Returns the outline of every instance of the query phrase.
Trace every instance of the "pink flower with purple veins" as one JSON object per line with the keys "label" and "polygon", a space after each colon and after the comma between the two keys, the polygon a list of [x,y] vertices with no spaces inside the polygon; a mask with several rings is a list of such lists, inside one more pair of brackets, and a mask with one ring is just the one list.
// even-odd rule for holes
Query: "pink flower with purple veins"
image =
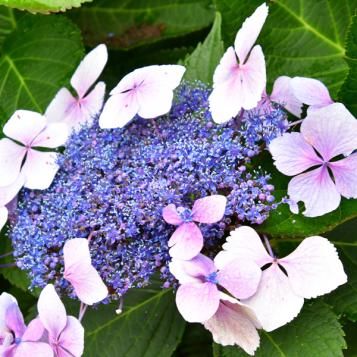
{"label": "pink flower with purple veins", "polygon": [[0,355],[6,357],[36,356],[47,357],[52,357],[53,353],[50,345],[40,340],[44,332],[44,329],[37,319],[33,320],[26,328],[23,317],[16,300],[12,295],[3,292],[0,296]]}
{"label": "pink flower with purple veins", "polygon": [[304,215],[308,217],[321,216],[334,210],[339,206],[342,196],[348,198],[357,198],[357,154],[352,152],[357,149],[357,121],[350,113],[343,104],[335,103],[320,109],[309,112],[301,126],[300,132],[286,133],[272,141],[268,147],[275,161],[275,165],[279,171],[288,176],[296,176],[288,183],[288,193],[292,202],[290,206],[293,213],[298,213],[297,202],[303,201],[305,205]]}
{"label": "pink flower with purple veins", "polygon": [[171,247],[169,252],[171,257],[185,260],[189,260],[196,256],[201,250],[203,248],[204,242],[203,236],[201,230],[195,222],[199,223],[212,224],[221,220],[224,215],[227,201],[226,197],[219,195],[214,195],[196,200],[193,206],[192,210],[182,207],[177,207],[173,204],[170,204],[163,209],[163,218],[167,223],[178,226],[168,242],[169,247]]}

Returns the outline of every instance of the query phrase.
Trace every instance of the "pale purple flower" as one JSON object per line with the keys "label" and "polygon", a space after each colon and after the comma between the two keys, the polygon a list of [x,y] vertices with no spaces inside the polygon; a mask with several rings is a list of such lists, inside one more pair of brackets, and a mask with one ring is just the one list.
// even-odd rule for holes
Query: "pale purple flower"
{"label": "pale purple flower", "polygon": [[219,307],[221,298],[220,292],[220,288],[224,288],[236,298],[245,299],[249,298],[256,292],[261,275],[260,267],[255,263],[244,259],[238,260],[233,259],[222,269],[218,270],[212,260],[201,254],[190,260],[186,260],[173,259],[169,265],[170,271],[180,283],[176,296],[176,303],[179,311],[186,321],[191,322],[204,322],[210,319],[217,311]]}
{"label": "pale purple flower", "polygon": [[163,209],[163,218],[167,223],[178,226],[168,242],[169,247],[171,247],[169,253],[174,258],[186,260],[192,259],[194,257],[200,252],[204,244],[202,232],[195,222],[209,224],[215,223],[221,220],[224,215],[227,201],[226,197],[219,195],[214,195],[196,200],[193,206],[192,210],[181,207],[176,208],[175,204],[170,204]]}
{"label": "pale purple flower", "polygon": [[0,355],[4,357],[40,356],[43,357],[52,357],[53,353],[51,347],[47,343],[40,341],[44,331],[43,328],[37,319],[31,321],[27,328],[24,322],[23,317],[16,300],[12,295],[3,292],[0,296]]}
{"label": "pale purple flower", "polygon": [[276,258],[268,245],[269,255],[264,247],[258,234],[251,228],[247,226],[241,226],[232,232],[223,246],[223,250],[215,257],[215,263],[218,268],[224,269],[235,261],[247,260],[255,263],[261,268],[265,267],[262,273],[260,282],[256,293],[247,299],[243,298],[242,302],[252,308],[257,316],[263,328],[267,331],[272,331],[286,324],[296,317],[302,308],[305,299],[314,298],[330,292],[348,280],[335,248],[327,239],[317,236],[307,238],[290,254],[283,258]]}
{"label": "pale purple flower", "polygon": [[[275,165],[279,171],[288,176],[296,176],[289,182],[288,191],[290,198],[294,204],[290,206],[293,213],[298,213],[297,202],[303,201],[305,205],[304,215],[310,217],[320,216],[336,209],[340,205],[341,196],[348,198],[357,198],[357,154],[351,154],[357,147],[357,121],[341,103],[335,103],[323,108],[309,112],[307,117],[303,121],[300,132],[286,133],[270,142],[269,149],[275,161]],[[340,159],[341,155],[348,156]]]}

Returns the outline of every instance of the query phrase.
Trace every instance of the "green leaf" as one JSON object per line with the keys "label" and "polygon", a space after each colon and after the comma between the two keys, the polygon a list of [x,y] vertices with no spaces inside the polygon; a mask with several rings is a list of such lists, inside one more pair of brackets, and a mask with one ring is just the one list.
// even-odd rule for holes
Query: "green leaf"
{"label": "green leaf", "polygon": [[[320,301],[316,301],[312,303],[305,303],[303,310],[297,318],[287,325],[277,330],[270,333],[263,331],[261,333],[261,344],[255,355],[257,357],[336,357],[343,356],[342,349],[347,348],[343,337],[344,333],[338,321],[337,317],[328,305]],[[240,349],[236,347],[223,347],[214,343],[214,357],[244,357],[248,355]]]}
{"label": "green leaf", "polygon": [[61,16],[42,16],[26,15],[19,22],[15,30],[6,37],[0,59],[0,107],[3,113],[2,120],[6,121],[16,109],[27,109],[42,112],[62,85],[66,84],[83,55],[83,48],[79,31],[71,21]]}
{"label": "green leaf", "polygon": [[76,7],[80,7],[82,3],[94,1],[92,0],[0,0],[0,5],[4,5],[12,8],[16,8],[22,10],[26,10],[32,12],[39,12],[44,13],[64,11]]}
{"label": "green leaf", "polygon": [[17,22],[15,18],[14,12],[12,9],[2,6],[0,6],[0,47],[1,47],[7,35],[15,29],[17,25]]}
{"label": "green leaf", "polygon": [[146,356],[169,356],[174,352],[182,337],[185,327],[185,323],[179,314],[175,305],[174,299],[174,295],[171,289],[163,290],[158,287],[152,287],[147,289],[135,289],[129,292],[124,298],[124,310],[122,314],[118,315],[115,314],[115,309],[112,305],[102,306],[95,310],[90,311],[84,318],[84,325],[86,333],[85,348],[84,356],[125,356],[129,357]]}
{"label": "green leaf", "polygon": [[137,47],[144,44],[152,43],[167,39],[182,36],[206,28],[213,20],[214,14],[210,0],[128,0],[124,2],[115,0],[98,0],[91,4],[69,14],[75,22],[79,25],[82,30],[86,44],[91,46],[101,42],[107,43],[110,47],[118,49],[127,49]]}
{"label": "green leaf", "polygon": [[[254,228],[260,232],[275,237],[291,238],[296,237],[307,237],[313,235],[318,235],[330,231],[342,223],[351,219],[357,216],[357,199],[348,199],[342,198],[340,206],[332,212],[319,217],[312,218],[306,217],[301,213],[297,214],[293,214],[290,210],[287,204],[280,204],[276,209],[271,211],[267,220],[262,224]],[[278,203],[282,198],[287,196],[287,187],[291,177],[285,176],[279,172],[273,164],[272,159],[269,153],[264,153],[259,159],[259,164],[268,172],[272,175],[272,184],[275,186],[274,195]],[[301,207],[300,212],[305,211]]]}
{"label": "green leaf", "polygon": [[203,43],[204,44],[199,43],[195,50],[182,61],[182,64],[186,66],[187,69],[185,75],[185,80],[192,81],[199,80],[206,83],[212,83],[213,74],[224,52],[224,45],[221,36],[221,14],[217,11],[213,26],[209,34]]}
{"label": "green leaf", "polygon": [[356,102],[357,94],[357,16],[354,16],[350,29],[347,41],[347,48],[346,55],[345,59],[349,67],[349,73],[343,85],[339,94],[341,100],[349,109],[357,117],[357,100]]}
{"label": "green leaf", "polygon": [[[262,45],[267,60],[268,78],[270,86],[279,75],[314,77],[322,80],[329,88],[333,97],[337,94],[348,72],[348,67],[344,59],[345,51],[344,47],[346,34],[351,21],[351,17],[357,5],[357,0],[341,0],[337,1],[325,0],[275,0],[270,2],[270,13],[264,29],[257,42]],[[223,15],[225,35],[232,41],[232,34],[238,30],[242,23],[242,9],[247,2],[243,0],[232,1],[224,0],[215,0],[217,8]],[[255,0],[249,7],[249,15],[258,4]],[[225,19],[226,12],[230,15]],[[247,9],[243,9],[246,16]],[[225,45],[231,45],[231,41]]]}

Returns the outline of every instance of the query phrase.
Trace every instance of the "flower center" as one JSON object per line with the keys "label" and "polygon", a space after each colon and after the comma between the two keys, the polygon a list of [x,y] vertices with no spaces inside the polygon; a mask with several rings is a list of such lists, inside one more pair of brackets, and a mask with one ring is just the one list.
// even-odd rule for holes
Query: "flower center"
{"label": "flower center", "polygon": [[192,211],[190,209],[182,207],[178,207],[177,210],[178,213],[183,222],[187,223],[192,222],[193,218]]}
{"label": "flower center", "polygon": [[208,282],[214,284],[218,284],[217,273],[218,272],[214,272],[210,273],[205,279],[207,283]]}

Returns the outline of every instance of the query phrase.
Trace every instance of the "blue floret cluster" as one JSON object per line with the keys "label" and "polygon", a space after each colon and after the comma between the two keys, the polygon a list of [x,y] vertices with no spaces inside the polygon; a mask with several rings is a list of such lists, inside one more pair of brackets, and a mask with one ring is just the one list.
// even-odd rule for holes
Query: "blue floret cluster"
{"label": "blue floret cluster", "polygon": [[261,224],[276,206],[269,174],[261,170],[250,171],[250,160],[264,149],[264,144],[287,130],[286,113],[279,107],[259,107],[224,125],[217,125],[212,121],[208,106],[209,89],[202,84],[182,84],[176,91],[176,98],[170,113],[154,120],[136,119],[123,129],[101,130],[97,124],[73,133],[59,162],[60,169],[51,187],[45,191],[24,190],[20,195],[17,222],[10,233],[18,266],[28,272],[32,282],[32,287],[43,287],[50,281],[69,296],[73,296],[72,288],[63,278],[63,263],[62,248],[66,240],[77,237],[91,237],[90,246],[93,264],[109,288],[111,299],[116,299],[124,294],[131,287],[145,286],[155,272],[159,272],[165,288],[174,281],[167,267],[169,260],[167,242],[175,228],[165,223],[162,217],[162,209],[170,203],[190,208],[195,199],[218,193],[226,195],[228,202],[224,219],[218,224],[201,226],[205,241],[205,253],[209,254],[219,248],[223,237],[232,224],[247,222],[254,224]]}

